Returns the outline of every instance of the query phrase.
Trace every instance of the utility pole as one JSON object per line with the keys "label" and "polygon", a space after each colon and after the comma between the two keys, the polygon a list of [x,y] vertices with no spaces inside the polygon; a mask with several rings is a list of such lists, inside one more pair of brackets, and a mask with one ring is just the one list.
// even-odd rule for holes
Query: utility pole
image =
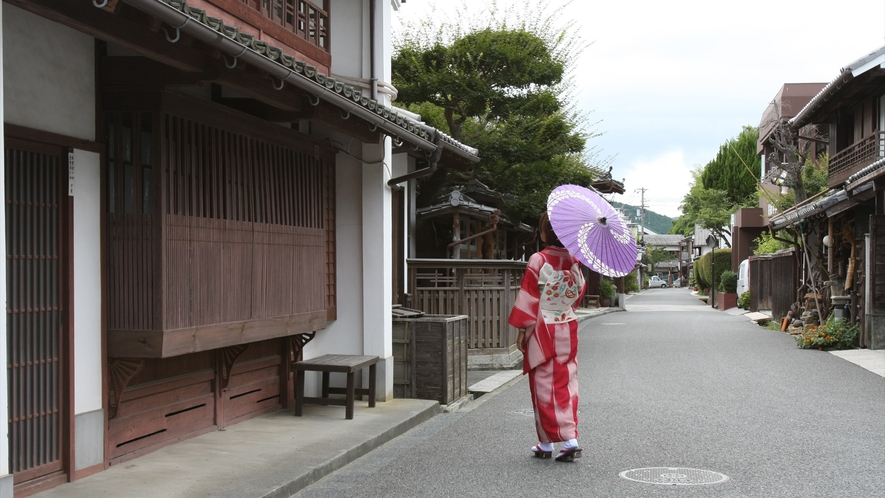
{"label": "utility pole", "polygon": [[[642,250],[644,250],[644,231],[645,207],[644,195],[646,190],[644,187],[634,190],[640,192],[641,192],[640,221],[640,229],[637,245]],[[640,263],[640,271],[637,273],[638,285],[642,290],[645,272]]]}
{"label": "utility pole", "polygon": [[637,192],[641,192],[641,207],[640,205],[641,213],[641,222],[640,226],[641,226],[639,237],[640,241],[644,239],[644,226],[645,212],[646,206],[644,200],[644,194],[647,189],[645,188],[636,189]]}

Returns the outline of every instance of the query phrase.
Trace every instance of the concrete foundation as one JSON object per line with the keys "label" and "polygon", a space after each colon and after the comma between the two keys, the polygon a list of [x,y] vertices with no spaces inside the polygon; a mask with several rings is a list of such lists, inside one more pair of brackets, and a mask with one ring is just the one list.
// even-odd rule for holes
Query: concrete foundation
{"label": "concrete foundation", "polygon": [[90,412],[76,415],[75,420],[75,452],[76,470],[79,470],[104,463],[104,429],[105,415],[103,409]]}
{"label": "concrete foundation", "polygon": [[14,484],[13,475],[7,474],[0,477],[0,498],[14,498]]}
{"label": "concrete foundation", "polygon": [[866,319],[869,335],[869,349],[876,350],[885,350],[885,315],[866,315]]}
{"label": "concrete foundation", "polygon": [[523,354],[514,347],[513,351],[489,354],[483,354],[478,352],[468,351],[468,370],[498,370],[521,369],[523,361]]}

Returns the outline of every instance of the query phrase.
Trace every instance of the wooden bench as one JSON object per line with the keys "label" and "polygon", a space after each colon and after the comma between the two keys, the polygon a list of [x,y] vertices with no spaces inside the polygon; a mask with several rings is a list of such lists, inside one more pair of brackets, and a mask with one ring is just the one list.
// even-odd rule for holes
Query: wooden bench
{"label": "wooden bench", "polygon": [[592,307],[599,308],[600,306],[600,295],[585,295],[580,306],[586,308]]}
{"label": "wooden bench", "polygon": [[[375,407],[375,399],[376,365],[379,360],[379,356],[347,355],[334,355],[330,354],[308,360],[295,362],[293,368],[297,376],[295,384],[295,416],[302,416],[303,407],[304,403],[326,405],[344,405],[346,409],[346,419],[353,419],[355,394],[368,395],[368,407]],[[304,397],[304,379],[306,371],[315,371],[322,372],[322,391],[320,398]],[[355,388],[354,381],[354,373],[361,370],[369,366],[369,374],[368,389]],[[330,372],[336,372],[347,373],[346,388],[329,388]],[[329,398],[329,394],[345,394],[345,399],[339,399]]]}

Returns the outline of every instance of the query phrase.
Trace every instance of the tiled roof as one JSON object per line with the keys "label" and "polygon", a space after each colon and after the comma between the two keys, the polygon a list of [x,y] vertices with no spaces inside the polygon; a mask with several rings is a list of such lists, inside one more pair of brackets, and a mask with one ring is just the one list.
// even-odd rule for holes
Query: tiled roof
{"label": "tiled roof", "polygon": [[795,117],[789,120],[790,125],[794,127],[800,127],[806,125],[814,111],[826,102],[834,95],[838,93],[842,88],[846,84],[852,79],[872,69],[880,67],[885,63],[885,46],[853,62],[842,68],[838,76],[825,86],[797,113]]}
{"label": "tiled roof", "polygon": [[827,191],[823,191],[788,209],[782,212],[770,217],[769,224],[771,228],[778,230],[787,226],[811,219],[819,215],[827,208],[832,205],[845,200],[847,196],[844,190],[838,190],[832,189]]}
{"label": "tiled roof", "polygon": [[859,170],[847,178],[845,186],[846,191],[853,190],[858,184],[880,176],[885,172],[885,159],[878,159],[869,165]]}
{"label": "tiled roof", "polygon": [[[325,100],[349,113],[355,112],[362,119],[401,140],[414,144],[427,151],[433,152],[440,146],[471,162],[479,161],[477,149],[465,145],[445,134],[398,112],[395,108],[384,105],[366,95],[362,91],[320,72],[314,67],[277,47],[243,32],[236,26],[224,24],[222,20],[208,15],[205,10],[190,6],[185,0],[122,0],[159,18],[177,30],[194,29],[210,30],[216,36],[207,38],[208,32],[199,32],[199,39],[220,49],[229,56],[237,59],[248,54],[254,57],[249,61],[254,63],[256,54],[267,63],[278,67],[284,74],[280,81],[293,83],[309,93],[315,98]],[[173,14],[179,17],[172,19]]]}
{"label": "tiled roof", "polygon": [[665,234],[661,235],[645,235],[643,239],[646,245],[655,246],[678,246],[685,237],[678,234]]}
{"label": "tiled roof", "polygon": [[[453,190],[446,199],[437,204],[417,209],[417,214],[419,218],[425,218],[439,216],[459,212],[472,214],[475,218],[486,220],[494,213],[500,211],[495,207],[482,204],[458,190]],[[510,228],[514,230],[529,233],[533,232],[533,228],[524,223],[514,223],[507,220],[504,215],[499,215],[499,225]]]}

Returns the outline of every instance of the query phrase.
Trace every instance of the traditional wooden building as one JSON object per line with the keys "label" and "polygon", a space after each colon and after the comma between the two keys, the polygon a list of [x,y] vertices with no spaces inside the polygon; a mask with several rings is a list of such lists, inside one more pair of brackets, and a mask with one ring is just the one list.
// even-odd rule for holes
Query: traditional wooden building
{"label": "traditional wooden building", "polygon": [[[505,322],[517,295],[528,257],[542,247],[534,227],[510,221],[502,210],[505,201],[502,195],[477,180],[470,180],[450,192],[437,203],[416,210],[415,241],[410,248],[408,293],[402,296],[402,304],[432,315],[464,315],[468,316],[467,333],[467,348],[471,366],[475,368],[517,368],[522,360],[522,354],[515,346],[518,330]],[[610,168],[607,172],[595,170],[597,177],[591,185],[602,193],[624,193],[623,183],[612,179]],[[588,268],[584,268],[588,286],[587,295],[593,297],[593,305],[598,306],[598,289],[601,276]],[[618,284],[623,290],[623,279],[618,279]]]}
{"label": "traditional wooden building", "polygon": [[510,221],[501,211],[503,204],[503,197],[475,179],[451,191],[438,203],[417,209],[417,222],[415,252],[417,258],[492,259],[523,260],[526,245],[535,240],[534,229],[526,224]]}
{"label": "traditional wooden building", "polygon": [[804,249],[811,254],[803,257],[825,261],[825,274],[814,291],[819,292],[827,309],[841,308],[852,322],[860,325],[860,346],[876,349],[885,348],[885,130],[885,47],[845,65],[834,80],[824,86],[788,123],[797,132],[810,125],[815,125],[822,138],[829,156],[828,183],[829,190],[789,210],[771,217],[770,228],[798,227],[804,235]]}
{"label": "traditional wooden building", "polygon": [[[293,395],[291,361],[331,353],[379,355],[377,399],[392,398],[391,295],[394,261],[406,249],[392,227],[406,225],[406,212],[396,201],[409,196],[387,185],[390,178],[413,173],[417,161],[434,168],[478,160],[477,152],[391,107],[389,19],[400,1],[346,0],[10,0],[2,3],[4,156],[2,165],[5,196],[0,219],[5,237],[0,299],[8,304],[0,332],[7,363],[0,380],[0,404],[8,409],[7,445],[0,449],[0,497],[24,496],[101,470],[169,444],[288,406]],[[309,373],[307,391],[317,391],[317,377]]]}

